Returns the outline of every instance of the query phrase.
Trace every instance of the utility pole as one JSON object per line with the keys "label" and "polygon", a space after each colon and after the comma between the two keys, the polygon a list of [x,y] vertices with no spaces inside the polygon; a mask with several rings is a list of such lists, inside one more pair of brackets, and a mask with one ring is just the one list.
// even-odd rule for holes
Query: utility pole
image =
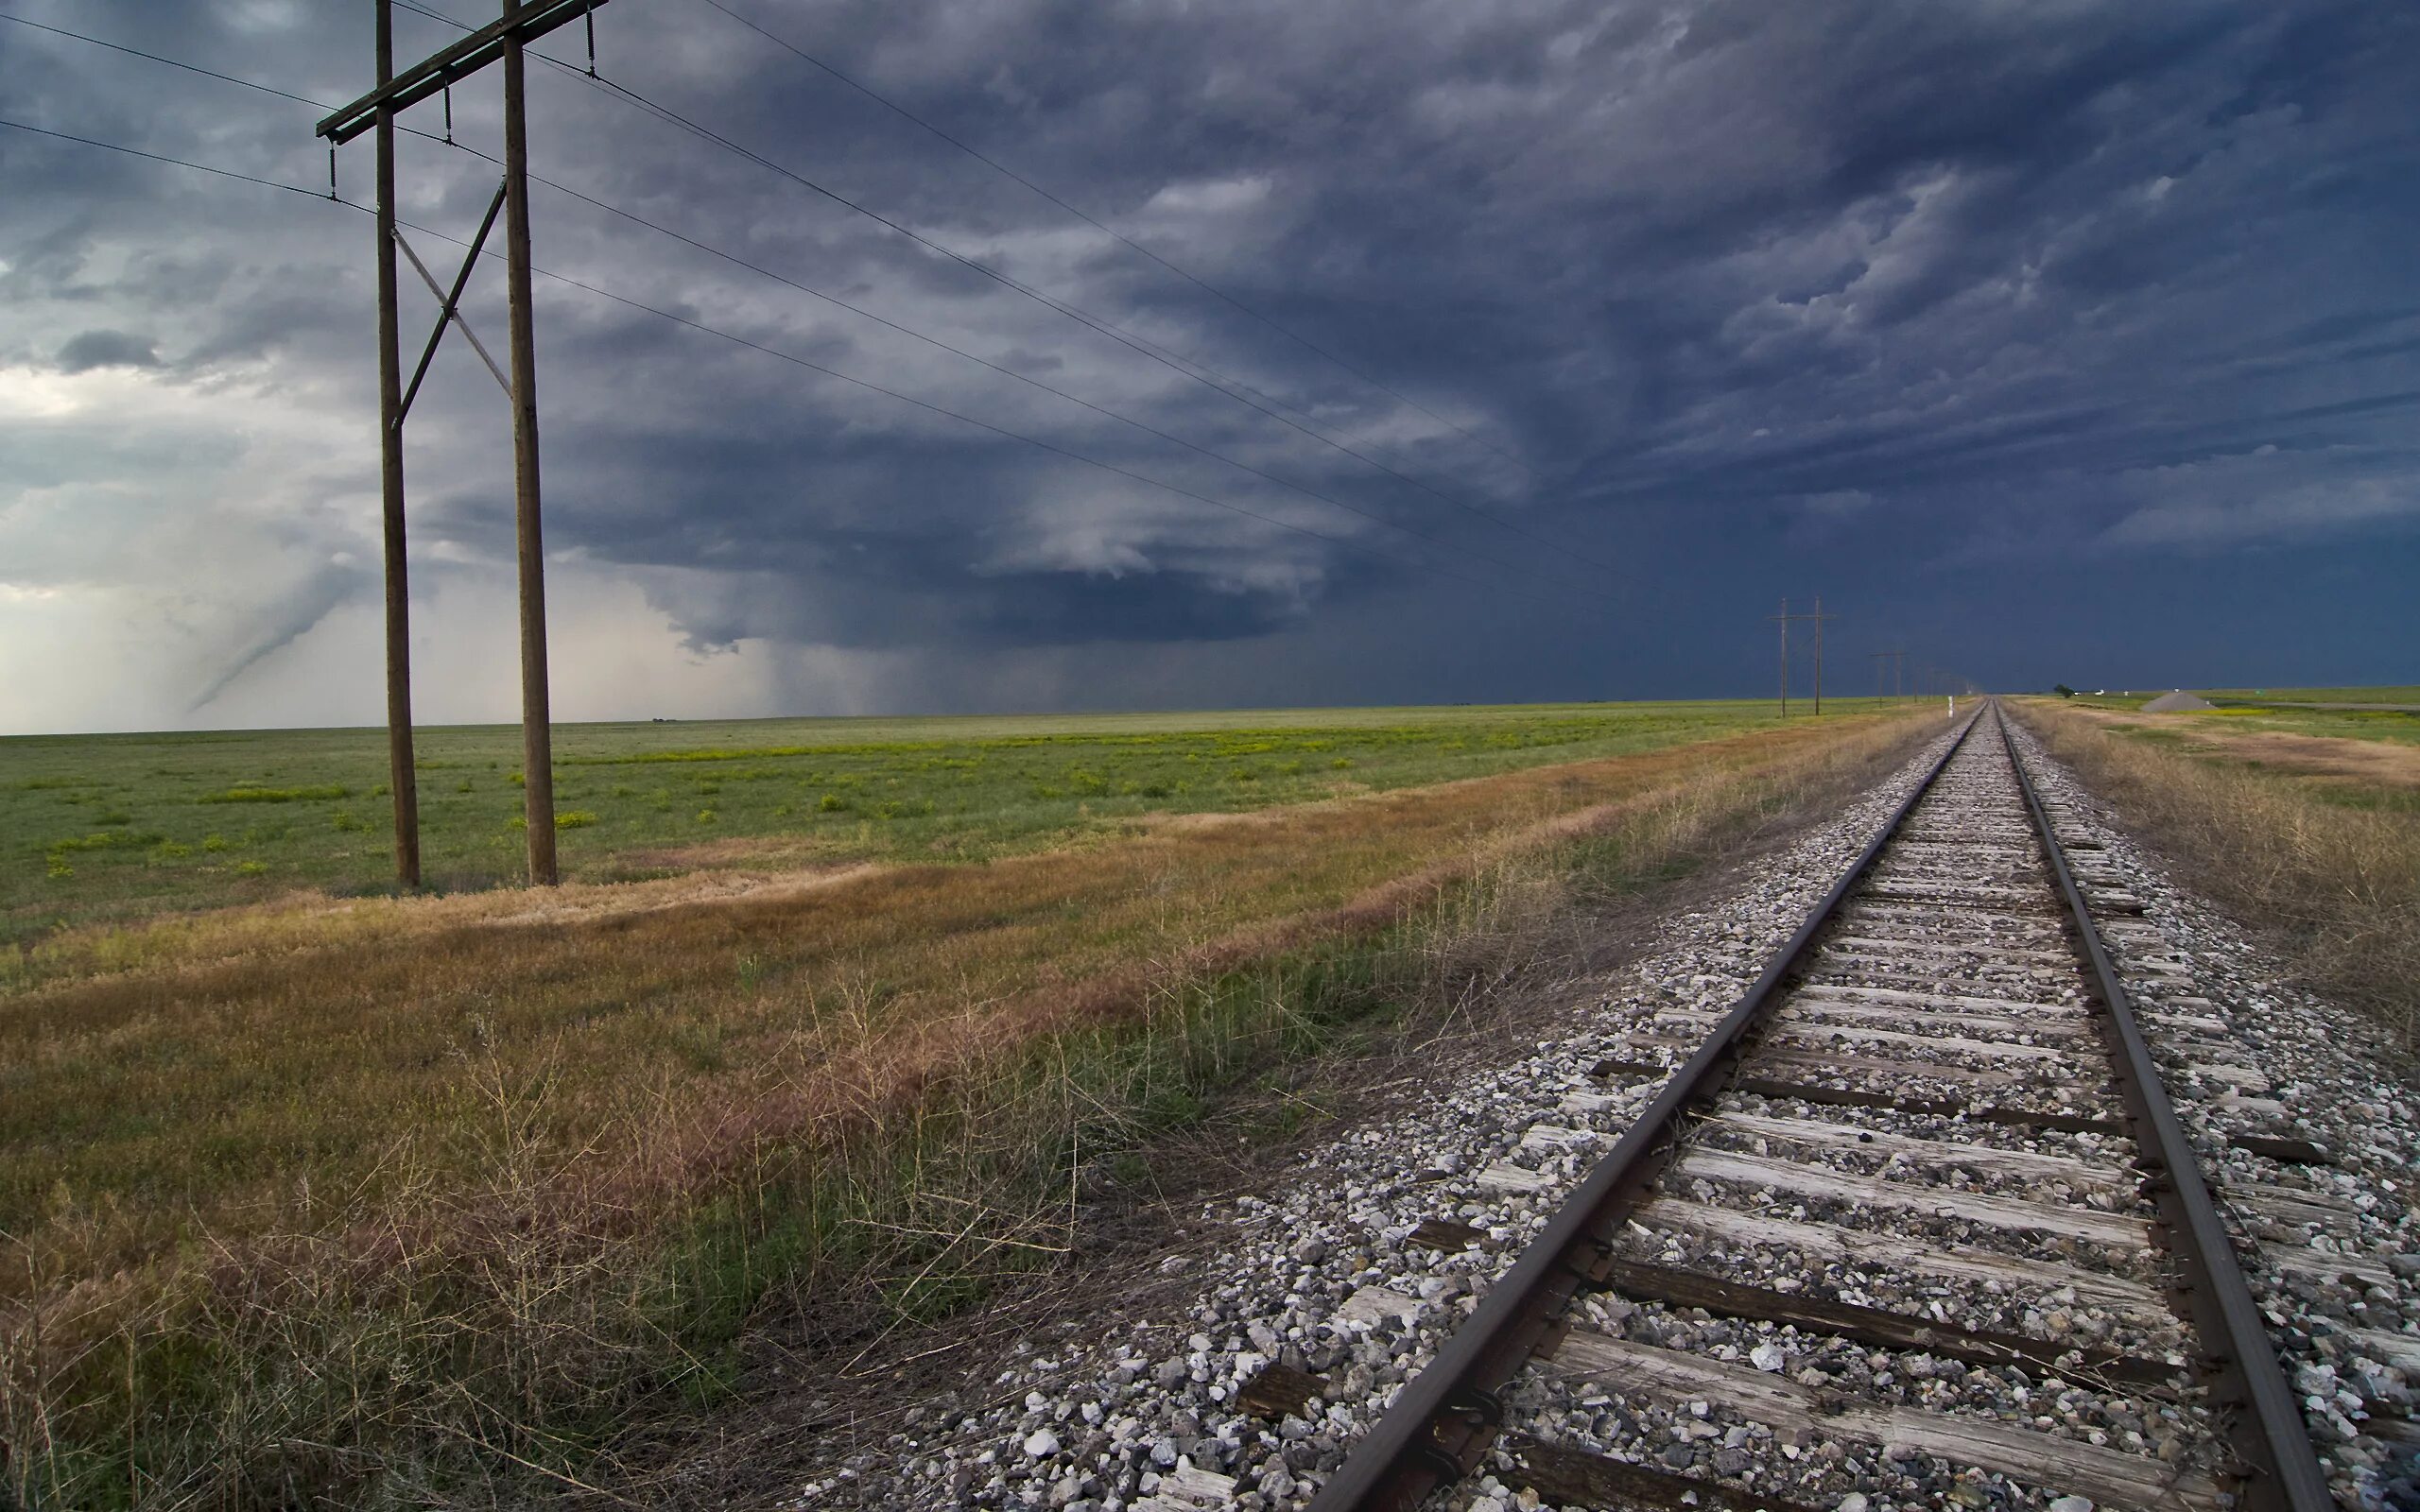
{"label": "utility pole", "polygon": [[[1884,696],[1887,688],[1892,696],[1895,698],[1904,696],[1904,648],[1871,653],[1876,662],[1877,698]],[[1884,675],[1886,661],[1890,663],[1891,675],[1887,680]]]}
{"label": "utility pole", "polygon": [[559,881],[551,780],[551,744],[541,518],[539,445],[531,281],[524,41],[510,26],[523,9],[522,0],[504,0],[504,20],[508,27],[503,63],[506,156],[507,234],[514,445],[526,816],[528,869],[532,884],[552,885]]}
{"label": "utility pole", "polygon": [[[513,417],[526,822],[529,881],[540,885],[559,881],[553,803],[527,186],[525,55],[527,44],[592,11],[606,0],[504,0],[501,17],[398,74],[391,65],[391,0],[376,0],[377,84],[373,91],[325,117],[317,129],[335,147],[374,129],[377,134],[382,452],[390,764],[394,769],[398,877],[410,886],[419,879],[416,788],[412,770],[402,440],[403,423],[448,323],[458,326],[508,391]],[[443,290],[401,235],[394,219],[393,121],[398,112],[442,93],[499,60],[503,63],[506,152],[504,180],[449,292]],[[458,303],[501,207],[506,213],[510,377],[506,377],[459,313]],[[400,384],[395,254],[401,249],[441,304],[438,320],[409,386]],[[593,21],[590,73],[594,74]]]}
{"label": "utility pole", "polygon": [[1788,598],[1784,597],[1780,602],[1779,613],[1769,618],[1779,625],[1779,695],[1780,715],[1785,721],[1789,715],[1789,672],[1788,629],[1791,617],[1789,611]]}
{"label": "utility pole", "polygon": [[1789,627],[1791,622],[1811,620],[1815,625],[1815,714],[1820,717],[1822,694],[1822,648],[1824,621],[1837,616],[1824,613],[1819,594],[1812,613],[1790,614],[1787,597],[1781,600],[1779,613],[1766,618],[1779,624],[1780,705],[1782,718],[1787,719],[1789,696]]}
{"label": "utility pole", "polygon": [[[397,882],[405,889],[418,888],[421,879],[416,778],[409,664],[408,610],[395,217],[395,140],[392,107],[381,105],[375,116],[375,170],[383,553],[385,575],[385,646],[390,779]],[[392,80],[391,0],[375,0],[376,82],[382,89]]]}

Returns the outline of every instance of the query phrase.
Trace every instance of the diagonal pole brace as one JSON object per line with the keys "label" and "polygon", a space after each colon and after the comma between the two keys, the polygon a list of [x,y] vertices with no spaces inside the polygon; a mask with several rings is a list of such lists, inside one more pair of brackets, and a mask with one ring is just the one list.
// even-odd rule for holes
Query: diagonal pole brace
{"label": "diagonal pole brace", "polygon": [[[458,302],[505,200],[505,188],[501,183],[464,257],[451,292],[442,296],[442,308],[409,384],[404,393],[394,421],[399,428],[429,368],[449,319],[460,324],[465,335],[501,382],[503,376],[458,314]],[[429,279],[425,267],[422,267],[422,277]],[[419,258],[411,257],[416,267],[420,266]],[[435,291],[434,280],[430,280],[430,287]]]}
{"label": "diagonal pole brace", "polygon": [[504,195],[501,185],[463,262],[451,292],[443,291],[399,230],[395,235],[397,245],[441,303],[441,311],[417,369],[398,408],[395,423],[400,426],[425,375],[448,321],[457,325],[510,397],[511,390],[510,381],[470,327],[458,308],[458,301],[477,262],[482,245],[502,206]]}

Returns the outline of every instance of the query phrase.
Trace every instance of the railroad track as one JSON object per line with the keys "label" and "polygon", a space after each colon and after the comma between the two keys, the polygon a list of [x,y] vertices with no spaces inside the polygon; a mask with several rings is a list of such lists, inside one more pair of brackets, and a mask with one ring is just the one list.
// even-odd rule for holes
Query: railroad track
{"label": "railroad track", "polygon": [[[1319,1490],[1312,1512],[1420,1507],[1437,1488],[1478,1473],[1525,1503],[1801,1509],[1790,1488],[1824,1484],[1822,1507],[1925,1504],[1891,1469],[1916,1460],[1949,1469],[1930,1494],[1944,1504],[1990,1505],[2014,1487],[2055,1507],[2315,1509],[2335,1506],[2302,1414],[2103,937],[2143,908],[2085,854],[2067,855],[1995,705],[1984,707],[1732,1009],[1661,1013],[1638,1055],[1597,1067],[1606,1083],[1666,1077],[1661,1091]],[[1587,1115],[1616,1102],[1575,1091],[1523,1142],[1588,1143]],[[1481,1229],[1438,1220],[1410,1237],[1441,1251],[1480,1243]],[[2160,1003],[2157,1028],[2188,1035],[2202,1024],[2185,995]],[[1535,1174],[1508,1163],[1479,1174],[1480,1187],[1518,1192]],[[2247,1194],[2273,1209],[2326,1200],[2282,1187]],[[1840,1497],[1841,1471],[1873,1468],[1873,1492]],[[2271,1140],[2264,1155],[2301,1160],[2291,1140]],[[1195,1505],[1177,1486],[1156,1501]]]}

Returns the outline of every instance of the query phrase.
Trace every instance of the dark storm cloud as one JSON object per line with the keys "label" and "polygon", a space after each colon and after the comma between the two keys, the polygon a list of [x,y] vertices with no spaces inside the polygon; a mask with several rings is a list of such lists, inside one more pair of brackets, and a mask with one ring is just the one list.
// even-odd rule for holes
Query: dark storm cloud
{"label": "dark storm cloud", "polygon": [[101,329],[79,333],[60,348],[54,361],[61,371],[74,374],[103,367],[154,368],[161,364],[151,340],[119,331]]}
{"label": "dark storm cloud", "polygon": [[[1260,683],[1316,697],[1709,691],[1761,674],[1755,615],[1773,593],[1824,592],[1876,644],[1914,634],[1979,677],[2038,681],[2140,628],[2114,591],[2082,627],[2029,642],[2007,627],[2041,582],[2166,557],[2286,552],[2286,587],[2314,587],[2309,658],[2350,642],[2329,605],[2393,591],[2420,523],[2420,300],[2414,297],[2420,13],[2368,4],[1985,7],[1717,0],[1624,5],[744,3],[738,9],[1293,331],[1283,335],[709,9],[676,0],[623,0],[598,13],[601,72],[1001,276],[973,269],[556,69],[534,72],[538,172],[1133,421],[1070,404],[541,187],[540,262],[770,353],[541,280],[550,546],[637,582],[689,644],[897,648],[1078,679],[1047,648],[1117,644],[1134,682]],[[366,414],[367,224],[353,211],[0,132],[2,292],[30,315],[0,361],[152,364],[199,388],[241,373],[273,392]],[[5,27],[0,113],[314,188],[326,174],[308,110]],[[177,8],[52,2],[26,13],[334,100],[361,87],[368,10],[255,0]],[[417,540],[446,562],[510,559],[509,470],[493,383],[452,336],[411,424]],[[407,234],[442,278],[493,188],[491,166],[417,139],[405,144]],[[348,568],[297,567],[289,614],[229,649],[231,666],[368,587]],[[1120,469],[1121,476],[799,366],[832,368]],[[369,432],[360,421],[310,471],[359,488]],[[457,134],[494,149],[493,89],[457,92]],[[504,319],[490,270],[466,311],[499,353]],[[2206,676],[2256,650],[2211,616]],[[413,56],[454,33],[405,11],[398,47]],[[2391,675],[2410,643],[2313,676]],[[1362,648],[1351,667],[1305,653],[1319,637]],[[343,193],[367,193],[366,150],[341,163]],[[406,269],[407,343],[430,305]],[[1142,428],[1178,435],[1279,481],[1190,452]],[[1590,644],[1632,648],[1609,686]],[[1056,697],[1118,696],[1120,686],[1063,681]]]}

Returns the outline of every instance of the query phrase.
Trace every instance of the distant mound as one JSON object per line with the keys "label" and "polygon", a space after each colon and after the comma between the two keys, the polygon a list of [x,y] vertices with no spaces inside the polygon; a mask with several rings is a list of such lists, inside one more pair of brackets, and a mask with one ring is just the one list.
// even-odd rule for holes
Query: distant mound
{"label": "distant mound", "polygon": [[2176,691],[2152,700],[2142,706],[2144,712],[2157,713],[2208,711],[2218,707],[2209,701],[2190,693]]}

